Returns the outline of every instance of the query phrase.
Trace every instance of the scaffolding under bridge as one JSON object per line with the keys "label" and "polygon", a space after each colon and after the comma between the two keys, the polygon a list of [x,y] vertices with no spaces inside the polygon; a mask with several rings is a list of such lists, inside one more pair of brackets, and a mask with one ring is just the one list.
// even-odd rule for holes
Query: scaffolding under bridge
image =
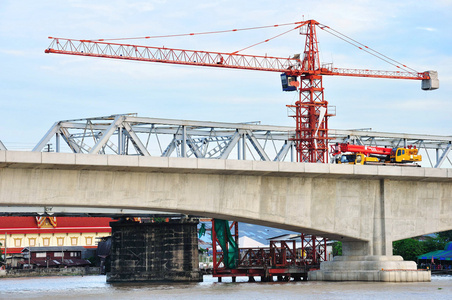
{"label": "scaffolding under bridge", "polygon": [[217,277],[220,283],[223,277],[231,277],[234,283],[237,277],[248,277],[251,282],[255,282],[255,277],[260,277],[261,282],[266,282],[273,281],[275,276],[278,281],[289,281],[292,279],[296,281],[304,280],[308,280],[308,271],[320,268],[320,263],[327,260],[327,240],[313,235],[300,234],[300,239],[301,243],[297,246],[296,240],[270,240],[269,247],[261,248],[245,248],[239,247],[238,226],[238,222],[232,222],[224,220],[212,219],[212,231],[213,268],[212,273],[213,277]]}

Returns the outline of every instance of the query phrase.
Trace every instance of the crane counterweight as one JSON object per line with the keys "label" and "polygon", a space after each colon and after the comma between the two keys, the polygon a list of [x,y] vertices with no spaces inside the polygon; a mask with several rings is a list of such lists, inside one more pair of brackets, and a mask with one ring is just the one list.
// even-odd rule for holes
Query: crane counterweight
{"label": "crane counterweight", "polygon": [[434,90],[439,88],[439,82],[438,75],[437,71],[433,71],[429,70],[431,71],[425,71],[424,74],[425,74],[430,78],[426,79],[423,79],[422,82],[422,87],[421,85],[422,90]]}

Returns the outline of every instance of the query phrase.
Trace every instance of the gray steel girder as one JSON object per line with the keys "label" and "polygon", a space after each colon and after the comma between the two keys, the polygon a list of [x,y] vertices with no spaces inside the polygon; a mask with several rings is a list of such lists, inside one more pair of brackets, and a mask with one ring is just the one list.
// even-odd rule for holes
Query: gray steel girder
{"label": "gray steel girder", "polygon": [[435,168],[439,168],[443,163],[447,157],[452,147],[452,145],[451,143],[447,145],[446,150],[445,148],[442,154],[438,160],[435,166]]}
{"label": "gray steel girder", "polygon": [[0,150],[2,151],[6,151],[7,149],[5,145],[3,144],[1,140],[0,141]]}
{"label": "gray steel girder", "polygon": [[[98,153],[102,154],[171,156],[192,157],[211,159],[229,159],[233,150],[237,150],[238,159],[254,159],[268,161],[273,160],[278,161],[291,160],[293,155],[286,155],[295,151],[294,128],[285,126],[274,126],[243,123],[229,123],[163,119],[138,117],[132,114],[123,114],[103,117],[60,121],[55,123],[32,151],[44,151],[45,146],[55,137],[58,151],[68,151],[78,153]],[[330,145],[337,143],[350,142],[366,145],[389,147],[395,147],[405,145],[412,145],[418,147],[426,162],[436,167],[451,164],[451,150],[452,136],[447,136],[376,132],[365,130],[339,130],[329,129]],[[60,147],[58,136],[66,143]],[[436,157],[436,161],[431,160]]]}

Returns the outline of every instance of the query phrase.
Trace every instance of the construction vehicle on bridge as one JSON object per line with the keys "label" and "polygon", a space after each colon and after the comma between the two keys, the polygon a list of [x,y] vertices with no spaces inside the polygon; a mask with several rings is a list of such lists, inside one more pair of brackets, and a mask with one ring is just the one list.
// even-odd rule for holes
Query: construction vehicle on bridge
{"label": "construction vehicle on bridge", "polygon": [[334,162],[340,164],[362,164],[392,165],[413,166],[419,166],[414,163],[422,161],[422,156],[418,154],[418,149],[414,146],[401,147],[391,148],[350,144],[348,143],[335,144],[331,146],[331,153],[335,158]]}

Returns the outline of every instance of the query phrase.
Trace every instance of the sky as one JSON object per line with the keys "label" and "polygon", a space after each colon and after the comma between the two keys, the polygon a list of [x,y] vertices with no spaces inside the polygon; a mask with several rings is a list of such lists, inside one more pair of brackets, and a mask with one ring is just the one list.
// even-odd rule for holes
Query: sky
{"label": "sky", "polygon": [[[184,66],[49,54],[43,52],[51,44],[47,36],[82,39],[136,37],[222,30],[287,23],[314,19],[418,71],[435,70],[439,73],[440,89],[433,91],[421,91],[421,81],[324,76],[325,100],[336,107],[336,116],[329,119],[329,128],[338,129],[370,128],[374,131],[452,135],[452,0],[424,1],[369,1],[365,0],[337,1],[200,1],[160,0],[138,1],[112,0],[85,1],[79,0],[58,1],[1,0],[0,5],[0,140],[11,150],[30,150],[56,121],[136,112],[141,117],[227,122],[244,122],[259,121],[263,124],[272,125],[294,126],[294,120],[288,117],[286,105],[295,103],[296,93],[282,92],[279,73],[190,66]],[[224,52],[233,52],[279,34],[281,29],[267,29],[222,34],[132,41],[141,45]],[[383,70],[396,70],[393,66],[385,63],[320,30],[318,36],[322,62],[333,63],[335,67]],[[287,57],[304,51],[304,39],[296,30],[289,34],[244,51],[243,54],[265,55]]]}

